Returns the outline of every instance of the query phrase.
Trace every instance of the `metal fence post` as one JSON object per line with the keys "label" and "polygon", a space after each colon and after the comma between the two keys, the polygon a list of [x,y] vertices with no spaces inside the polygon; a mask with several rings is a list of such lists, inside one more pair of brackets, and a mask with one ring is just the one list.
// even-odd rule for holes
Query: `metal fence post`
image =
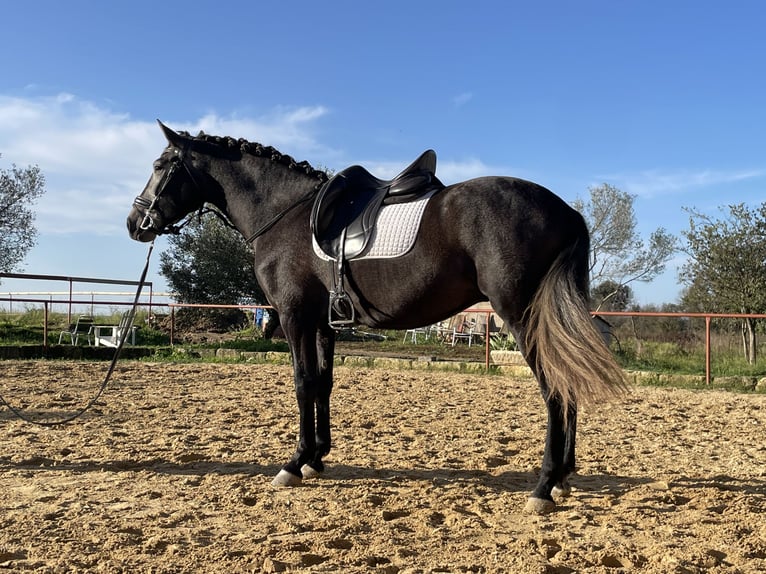
{"label": "metal fence post", "polygon": [[47,352],[49,347],[48,336],[49,311],[49,305],[47,301],[44,301],[43,336],[44,337],[43,344],[43,349]]}
{"label": "metal fence post", "polygon": [[709,386],[711,385],[711,338],[710,334],[711,318],[708,314],[705,318],[705,361],[706,385]]}

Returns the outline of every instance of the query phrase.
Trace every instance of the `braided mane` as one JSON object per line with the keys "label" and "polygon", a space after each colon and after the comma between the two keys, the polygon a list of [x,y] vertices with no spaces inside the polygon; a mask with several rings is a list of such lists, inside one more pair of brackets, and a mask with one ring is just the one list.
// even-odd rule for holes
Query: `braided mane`
{"label": "braided mane", "polygon": [[260,157],[265,157],[274,162],[284,165],[290,169],[303,171],[310,177],[318,179],[318,187],[330,179],[326,172],[313,167],[306,161],[296,162],[294,158],[289,155],[280,152],[272,146],[265,146],[256,142],[251,142],[243,138],[235,138],[228,136],[214,136],[201,132],[196,136],[192,136],[187,132],[178,132],[182,135],[190,138],[195,141],[199,141],[229,150],[238,150],[244,153]]}

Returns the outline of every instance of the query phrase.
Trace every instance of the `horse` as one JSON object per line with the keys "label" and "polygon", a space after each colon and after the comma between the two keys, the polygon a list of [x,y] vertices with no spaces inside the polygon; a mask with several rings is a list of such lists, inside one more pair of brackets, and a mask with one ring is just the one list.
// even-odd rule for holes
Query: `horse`
{"label": "horse", "polygon": [[[570,477],[575,471],[575,446],[578,406],[615,399],[627,388],[623,373],[592,322],[588,306],[590,237],[584,218],[553,192],[536,183],[512,177],[486,176],[445,186],[428,199],[413,246],[403,255],[392,258],[360,258],[345,262],[349,292],[344,294],[358,324],[381,329],[405,330],[437,323],[477,303],[486,300],[509,327],[538,382],[547,411],[547,429],[539,478],[524,510],[542,515],[555,509],[554,498],[570,494]],[[268,146],[242,139],[174,131],[158,121],[167,142],[142,193],[135,199],[127,219],[128,234],[137,241],[152,242],[156,236],[176,230],[184,219],[212,205],[253,247],[257,279],[270,305],[276,309],[290,349],[299,415],[299,438],[296,450],[271,483],[276,486],[295,486],[326,471],[323,459],[331,450],[330,397],[333,385],[333,361],[335,346],[331,301],[338,280],[336,264],[320,258],[312,249],[312,213],[316,199],[329,180],[326,173]]]}

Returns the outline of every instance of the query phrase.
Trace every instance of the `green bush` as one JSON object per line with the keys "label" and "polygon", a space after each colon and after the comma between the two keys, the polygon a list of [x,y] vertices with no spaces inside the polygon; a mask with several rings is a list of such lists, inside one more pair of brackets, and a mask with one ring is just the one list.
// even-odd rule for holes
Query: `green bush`
{"label": "green bush", "polygon": [[513,351],[517,350],[517,344],[515,338],[509,334],[505,335],[499,334],[491,335],[490,342],[490,346],[491,350],[504,351]]}
{"label": "green bush", "polygon": [[136,337],[136,344],[142,346],[150,346],[154,347],[167,346],[170,344],[170,335],[160,330],[146,326],[142,326],[137,330]]}

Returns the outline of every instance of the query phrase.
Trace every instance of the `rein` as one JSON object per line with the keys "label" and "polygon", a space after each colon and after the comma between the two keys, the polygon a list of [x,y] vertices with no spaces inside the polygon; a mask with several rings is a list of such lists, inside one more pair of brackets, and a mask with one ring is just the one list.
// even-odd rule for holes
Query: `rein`
{"label": "rein", "polygon": [[[16,416],[26,422],[44,427],[52,427],[68,423],[73,421],[81,416],[91,408],[101,396],[105,390],[108,382],[111,378],[125,342],[128,336],[129,329],[124,329],[119,338],[118,344],[104,379],[96,393],[88,402],[86,405],[72,415],[57,420],[47,421],[38,421],[28,416],[18,409],[14,407],[0,394],[0,404],[4,405]],[[148,270],[150,261],[150,257],[155,243],[152,241],[149,247],[144,268],[142,272],[131,308],[129,312],[130,322],[127,324],[132,324],[134,319],[140,296]]]}
{"label": "rein", "polygon": [[312,199],[316,196],[318,189],[316,186],[313,190],[286,208],[279,212],[270,220],[260,227],[252,234],[245,239],[245,243],[249,244],[256,239],[268,231],[282,219],[289,212],[300,205]]}

